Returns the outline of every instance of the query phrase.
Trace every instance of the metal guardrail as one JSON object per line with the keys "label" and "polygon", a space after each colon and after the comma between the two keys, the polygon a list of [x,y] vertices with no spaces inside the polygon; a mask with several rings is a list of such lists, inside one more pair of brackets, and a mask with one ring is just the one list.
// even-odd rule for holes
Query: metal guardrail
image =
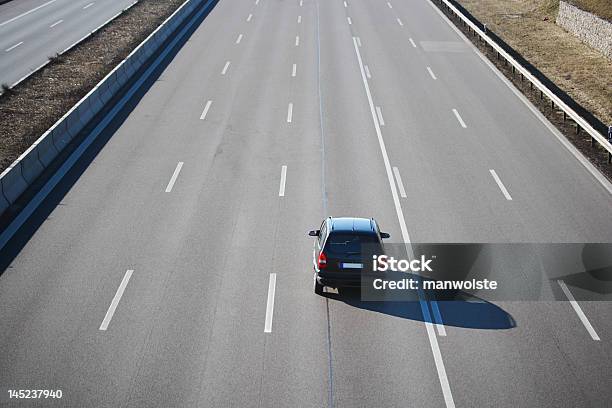
{"label": "metal guardrail", "polygon": [[577,128],[577,132],[582,128],[591,136],[592,145],[596,140],[608,153],[608,163],[612,162],[612,125],[609,129],[608,140],[589,123],[562,100],[551,90],[547,87],[526,68],[518,62],[495,41],[486,34],[486,24],[483,25],[485,29],[484,31],[468,18],[448,0],[435,0],[454,14],[467,26],[475,33],[479,35],[498,55],[502,57],[511,64],[513,71],[518,71],[521,75],[532,83],[541,93],[541,95],[546,95],[551,102],[559,108],[576,123]]}

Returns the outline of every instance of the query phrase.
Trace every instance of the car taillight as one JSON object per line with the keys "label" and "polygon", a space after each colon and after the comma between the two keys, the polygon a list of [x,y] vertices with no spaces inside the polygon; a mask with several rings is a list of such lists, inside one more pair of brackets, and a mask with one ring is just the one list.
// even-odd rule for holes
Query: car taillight
{"label": "car taillight", "polygon": [[318,268],[321,269],[325,268],[327,265],[327,260],[326,255],[322,252],[321,252],[318,258]]}

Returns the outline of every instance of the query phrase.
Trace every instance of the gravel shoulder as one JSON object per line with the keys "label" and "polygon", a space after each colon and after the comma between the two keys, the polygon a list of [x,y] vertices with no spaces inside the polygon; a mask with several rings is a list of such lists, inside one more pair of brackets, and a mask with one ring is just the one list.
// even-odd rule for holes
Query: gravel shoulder
{"label": "gravel shoulder", "polygon": [[0,98],[0,172],[5,169],[102,79],[140,43],[182,4],[184,0],[142,0],[131,8],[77,46],[60,56],[54,57],[49,64],[12,89],[4,91]]}

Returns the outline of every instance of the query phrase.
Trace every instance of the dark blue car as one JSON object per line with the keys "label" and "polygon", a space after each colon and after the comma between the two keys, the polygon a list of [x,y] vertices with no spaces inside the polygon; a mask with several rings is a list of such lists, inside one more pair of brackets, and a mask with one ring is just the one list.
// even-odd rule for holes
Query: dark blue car
{"label": "dark blue car", "polygon": [[323,294],[323,286],[336,287],[359,287],[361,283],[361,275],[368,262],[371,262],[371,254],[383,254],[382,238],[389,238],[389,234],[380,231],[379,226],[373,218],[335,217],[328,217],[323,221],[319,230],[310,231],[308,235],[317,237],[313,250],[314,278],[314,290],[316,294]]}

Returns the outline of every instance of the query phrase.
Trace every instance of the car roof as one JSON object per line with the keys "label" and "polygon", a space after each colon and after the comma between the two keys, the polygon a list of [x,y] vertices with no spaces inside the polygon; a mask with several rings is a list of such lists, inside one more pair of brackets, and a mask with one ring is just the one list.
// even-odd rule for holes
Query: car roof
{"label": "car roof", "polygon": [[375,220],[366,218],[346,217],[330,217],[330,231],[335,232],[346,232],[369,233],[375,233]]}

